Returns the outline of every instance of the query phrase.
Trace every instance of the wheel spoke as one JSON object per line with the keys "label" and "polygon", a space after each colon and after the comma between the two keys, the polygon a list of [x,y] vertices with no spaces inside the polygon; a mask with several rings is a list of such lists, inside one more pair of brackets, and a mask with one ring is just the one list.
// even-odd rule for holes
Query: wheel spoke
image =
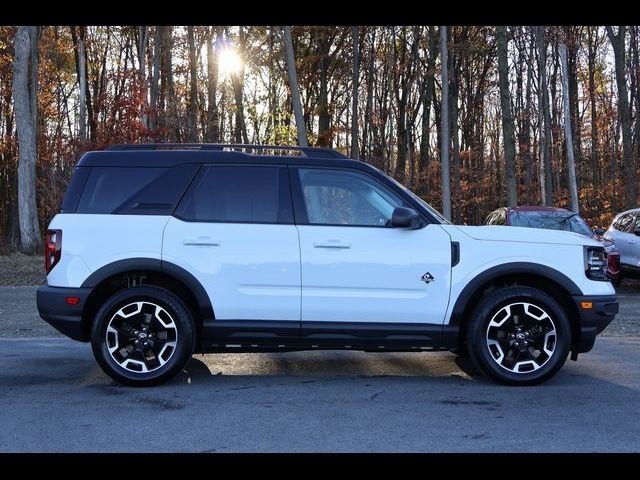
{"label": "wheel spoke", "polygon": [[129,372],[136,373],[147,373],[158,369],[168,362],[174,353],[178,338],[177,326],[172,317],[166,309],[154,303],[146,301],[139,301],[122,306],[112,317],[107,325],[106,338],[107,349],[112,358],[123,368]]}
{"label": "wheel spoke", "polygon": [[515,302],[499,309],[493,316],[489,322],[486,331],[486,345],[494,361],[503,368],[514,373],[528,373],[542,367],[553,355],[555,351],[557,334],[553,320],[543,308],[535,304],[524,302]]}

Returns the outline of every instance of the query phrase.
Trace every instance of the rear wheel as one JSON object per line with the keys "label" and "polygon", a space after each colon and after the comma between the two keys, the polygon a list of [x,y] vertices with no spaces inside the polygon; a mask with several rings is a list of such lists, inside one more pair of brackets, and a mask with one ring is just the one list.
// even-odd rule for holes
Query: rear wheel
{"label": "rear wheel", "polygon": [[528,287],[504,287],[484,297],[473,311],[468,328],[468,344],[470,356],[477,368],[493,379],[505,384],[516,385],[533,385],[541,383],[554,376],[564,364],[570,349],[571,333],[570,325],[565,313],[555,299],[540,290]]}
{"label": "rear wheel", "polygon": [[167,290],[153,286],[137,286],[118,292],[106,300],[98,312],[92,330],[92,347],[95,358],[105,373],[115,380],[123,384],[133,386],[148,386],[158,384],[173,378],[186,364],[193,354],[195,337],[192,317],[189,310],[179,298]]}

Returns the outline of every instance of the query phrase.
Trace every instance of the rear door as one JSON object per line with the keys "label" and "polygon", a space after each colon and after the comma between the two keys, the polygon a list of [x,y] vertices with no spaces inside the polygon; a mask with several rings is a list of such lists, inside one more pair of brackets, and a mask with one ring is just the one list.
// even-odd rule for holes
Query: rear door
{"label": "rear door", "polygon": [[205,333],[218,339],[236,340],[240,343],[250,340],[258,342],[265,339],[279,337],[298,338],[300,323],[300,259],[298,235],[293,218],[287,166],[212,165],[203,167],[165,228],[163,246],[163,261],[171,262],[186,269],[198,279],[209,294],[216,319],[205,327]]}

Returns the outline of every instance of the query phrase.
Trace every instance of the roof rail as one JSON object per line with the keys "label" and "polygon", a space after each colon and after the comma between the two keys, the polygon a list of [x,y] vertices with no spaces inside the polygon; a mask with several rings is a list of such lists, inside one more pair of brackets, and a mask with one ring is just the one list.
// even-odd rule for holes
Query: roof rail
{"label": "roof rail", "polygon": [[350,158],[345,155],[335,150],[329,148],[311,147],[305,147],[282,145],[233,144],[197,143],[149,143],[147,144],[116,144],[110,146],[104,150],[111,151],[136,150],[215,150],[219,151],[230,150],[243,150],[248,151],[255,150],[296,151],[308,157]]}

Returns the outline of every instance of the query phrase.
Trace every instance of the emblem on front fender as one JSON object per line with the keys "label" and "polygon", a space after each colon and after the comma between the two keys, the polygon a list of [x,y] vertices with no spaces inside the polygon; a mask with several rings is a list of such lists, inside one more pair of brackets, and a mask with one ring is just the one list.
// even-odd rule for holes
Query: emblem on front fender
{"label": "emblem on front fender", "polygon": [[421,277],[421,280],[425,282],[427,284],[435,280],[433,276],[428,272]]}

